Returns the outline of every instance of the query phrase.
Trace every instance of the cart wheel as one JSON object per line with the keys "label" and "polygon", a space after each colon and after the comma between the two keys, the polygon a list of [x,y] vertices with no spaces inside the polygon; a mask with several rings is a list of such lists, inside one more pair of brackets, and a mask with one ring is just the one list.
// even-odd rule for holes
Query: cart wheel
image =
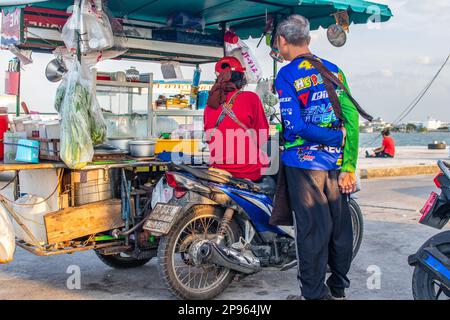
{"label": "cart wheel", "polygon": [[[119,269],[127,269],[140,267],[144,265],[150,261],[154,257],[143,259],[138,259],[131,257],[125,253],[122,253],[114,255],[102,255],[99,251],[95,250],[95,252],[98,257],[103,263],[112,268]],[[156,251],[155,254],[156,257]]]}

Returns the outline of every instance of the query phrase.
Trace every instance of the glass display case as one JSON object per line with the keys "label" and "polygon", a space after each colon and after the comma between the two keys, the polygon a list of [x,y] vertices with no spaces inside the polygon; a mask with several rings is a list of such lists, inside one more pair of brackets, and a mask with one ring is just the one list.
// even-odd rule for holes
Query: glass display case
{"label": "glass display case", "polygon": [[102,109],[108,128],[108,138],[127,137],[132,137],[138,139],[143,139],[152,137],[153,99],[153,77],[150,73],[149,82],[145,83],[141,82],[131,82],[99,79],[96,73],[95,78],[95,89],[100,107]]}
{"label": "glass display case", "polygon": [[[203,134],[203,110],[192,110],[188,104],[191,85],[186,81],[167,83],[163,81],[154,81],[152,74],[145,74],[145,82],[131,82],[112,80],[108,77],[120,79],[116,74],[96,73],[95,88],[98,100],[108,126],[108,138],[132,138],[141,139],[162,137],[166,138],[201,139]],[[199,86],[202,91],[208,91],[213,83],[204,83]]]}
{"label": "glass display case", "polygon": [[[154,132],[156,136],[171,136],[175,138],[186,138],[201,139],[203,134],[203,116],[204,112],[201,108],[200,110],[192,109],[189,103],[192,86],[190,81],[155,81],[153,90],[154,94]],[[209,91],[214,82],[202,82],[199,87],[199,91]]]}

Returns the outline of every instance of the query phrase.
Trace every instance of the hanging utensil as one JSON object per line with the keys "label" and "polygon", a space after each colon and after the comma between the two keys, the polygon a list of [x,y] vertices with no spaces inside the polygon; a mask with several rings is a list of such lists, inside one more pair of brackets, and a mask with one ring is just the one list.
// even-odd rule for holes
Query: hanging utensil
{"label": "hanging utensil", "polygon": [[45,73],[47,79],[51,82],[56,82],[60,81],[67,72],[68,71],[62,61],[58,59],[54,59],[47,65]]}

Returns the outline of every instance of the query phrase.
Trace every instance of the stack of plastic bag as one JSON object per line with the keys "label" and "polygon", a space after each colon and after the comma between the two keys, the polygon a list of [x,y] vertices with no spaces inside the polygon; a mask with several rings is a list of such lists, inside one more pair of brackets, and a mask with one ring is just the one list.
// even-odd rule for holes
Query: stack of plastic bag
{"label": "stack of plastic bag", "polygon": [[13,258],[15,250],[15,235],[13,225],[9,217],[9,214],[1,202],[0,205],[0,264],[5,264],[11,262]]}

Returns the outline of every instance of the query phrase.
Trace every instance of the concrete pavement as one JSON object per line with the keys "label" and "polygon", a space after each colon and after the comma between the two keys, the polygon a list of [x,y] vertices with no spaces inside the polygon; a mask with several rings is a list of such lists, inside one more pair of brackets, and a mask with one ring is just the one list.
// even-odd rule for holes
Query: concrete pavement
{"label": "concrete pavement", "polygon": [[436,164],[438,160],[444,160],[449,159],[449,149],[441,150],[430,150],[426,147],[396,147],[396,158],[379,159],[369,158],[365,158],[365,149],[360,149],[360,156],[358,164],[360,175],[363,179],[372,178],[405,176],[431,174],[436,174],[439,170]]}
{"label": "concrete pavement", "polygon": [[[407,265],[407,256],[415,251],[430,237],[439,231],[417,224],[420,215],[417,210],[421,208],[431,191],[435,189],[431,175],[411,177],[367,180],[363,181],[363,191],[358,195],[365,217],[365,236],[360,252],[353,265],[350,275],[352,286],[349,292],[350,299],[412,299],[411,288],[412,269]],[[159,278],[155,260],[143,267],[131,270],[115,270],[106,266],[91,252],[49,257],[37,257],[18,248],[14,263],[0,266],[0,299],[174,299],[165,289]],[[224,299],[284,299],[290,294],[299,294],[295,269],[285,272],[262,272],[232,284],[219,298]],[[65,284],[70,274],[66,271],[72,266],[79,266],[81,273],[81,290],[68,290]],[[380,289],[368,288],[367,282],[376,270],[381,270]]]}

